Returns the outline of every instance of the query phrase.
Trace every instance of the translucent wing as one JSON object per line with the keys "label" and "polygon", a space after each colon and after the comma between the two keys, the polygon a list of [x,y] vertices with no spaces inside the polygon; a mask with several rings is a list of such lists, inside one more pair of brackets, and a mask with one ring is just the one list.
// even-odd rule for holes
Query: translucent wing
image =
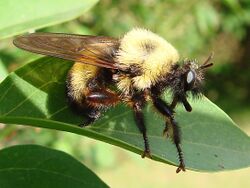
{"label": "translucent wing", "polygon": [[70,34],[48,33],[34,33],[26,35],[19,36],[13,41],[14,45],[22,49],[32,52],[44,55],[52,56],[64,59],[102,67],[114,69],[118,69],[116,66],[114,57],[117,50],[119,46],[119,40],[114,38],[108,37],[98,36],[76,35]]}

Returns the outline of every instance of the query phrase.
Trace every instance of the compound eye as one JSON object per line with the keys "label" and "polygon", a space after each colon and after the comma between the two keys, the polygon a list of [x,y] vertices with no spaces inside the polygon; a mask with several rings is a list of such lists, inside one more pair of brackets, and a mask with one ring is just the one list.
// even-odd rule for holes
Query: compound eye
{"label": "compound eye", "polygon": [[193,83],[195,79],[195,75],[194,71],[190,70],[187,74],[186,80],[187,84],[192,84]]}

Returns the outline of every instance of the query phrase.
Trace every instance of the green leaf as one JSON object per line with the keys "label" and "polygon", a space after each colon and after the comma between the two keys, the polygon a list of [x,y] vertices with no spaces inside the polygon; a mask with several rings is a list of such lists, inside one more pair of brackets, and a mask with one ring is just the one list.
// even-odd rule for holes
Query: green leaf
{"label": "green leaf", "polygon": [[[99,120],[92,126],[85,128],[81,128],[77,126],[84,121],[83,117],[75,114],[68,107],[65,95],[65,81],[68,70],[72,66],[72,62],[67,61],[54,58],[45,57],[28,64],[9,75],[0,85],[0,122],[7,123],[22,124],[67,131],[83,135],[110,143],[134,152],[140,154],[144,150],[142,137],[137,128],[133,119],[132,111],[126,106],[122,104],[107,111],[104,117]],[[177,109],[176,118],[182,130],[182,144],[186,165],[188,169],[203,171],[219,171],[246,167],[250,165],[250,140],[248,136],[238,128],[232,120],[221,110],[204,96],[199,100],[190,100],[194,110],[188,114],[181,105]],[[149,140],[154,160],[176,165],[178,164],[176,149],[171,141],[162,137],[162,133],[164,126],[164,122],[163,118],[155,113],[150,104],[144,109],[147,124]]]}
{"label": "green leaf", "polygon": [[90,170],[78,161],[67,154],[63,152],[51,149],[36,145],[20,145],[7,148],[0,151],[0,182],[1,188],[11,188],[15,187],[36,188],[55,187],[66,188],[78,188],[87,187],[96,188],[109,187]]}
{"label": "green leaf", "polygon": [[73,19],[79,16],[96,4],[98,0],[62,0],[64,1],[58,0],[25,0],[21,1],[15,0],[1,0],[0,3],[0,39],[8,37],[19,34],[23,32],[29,31],[60,23]]}

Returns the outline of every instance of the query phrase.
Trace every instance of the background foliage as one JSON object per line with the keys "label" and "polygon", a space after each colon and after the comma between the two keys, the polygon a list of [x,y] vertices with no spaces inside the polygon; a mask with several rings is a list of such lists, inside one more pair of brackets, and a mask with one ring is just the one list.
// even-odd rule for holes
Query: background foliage
{"label": "background foliage", "polygon": [[[58,32],[63,32],[83,34],[107,35],[119,37],[125,32],[134,27],[144,27],[154,31],[168,40],[178,49],[183,58],[195,58],[202,62],[212,50],[215,54],[214,60],[215,65],[207,74],[205,91],[205,95],[229,114],[237,123],[243,129],[249,132],[250,98],[250,53],[250,2],[247,0],[240,1],[232,0],[213,1],[183,0],[175,0],[167,1],[161,0],[119,1],[103,0],[96,5],[93,9],[84,15],[72,21],[42,29],[39,31]],[[53,131],[49,131],[36,128],[32,129],[21,126],[6,126],[2,125],[0,136],[0,146],[2,147],[19,143],[34,143],[41,144],[56,148],[60,148],[65,151],[72,154],[92,167],[99,169],[112,169],[123,164],[128,160],[136,160],[134,155],[128,154],[116,149],[111,150],[114,152],[108,152],[106,148],[111,147],[102,143],[96,144],[95,141],[83,138],[67,133],[60,133]],[[24,52],[13,47],[11,43],[11,39],[1,40],[0,48],[0,79],[5,78],[6,71],[13,71],[23,63],[37,57],[32,54]],[[142,179],[147,179],[147,174],[145,173]],[[101,170],[100,172],[103,176],[108,177]],[[244,181],[238,181],[245,187]],[[130,167],[130,170],[134,168],[129,164],[126,164]],[[161,180],[157,183],[161,187]],[[122,172],[126,173],[126,168]]]}

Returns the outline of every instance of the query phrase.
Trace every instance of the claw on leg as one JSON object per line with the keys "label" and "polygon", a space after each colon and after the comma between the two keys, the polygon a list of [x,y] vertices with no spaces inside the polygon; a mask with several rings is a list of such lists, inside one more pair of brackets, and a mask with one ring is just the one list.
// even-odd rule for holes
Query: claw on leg
{"label": "claw on leg", "polygon": [[185,172],[186,171],[185,166],[186,165],[182,162],[181,162],[176,170],[176,173],[179,173],[181,171]]}
{"label": "claw on leg", "polygon": [[144,151],[141,155],[142,158],[146,158],[145,157],[152,159],[153,158],[150,151],[144,150]]}

